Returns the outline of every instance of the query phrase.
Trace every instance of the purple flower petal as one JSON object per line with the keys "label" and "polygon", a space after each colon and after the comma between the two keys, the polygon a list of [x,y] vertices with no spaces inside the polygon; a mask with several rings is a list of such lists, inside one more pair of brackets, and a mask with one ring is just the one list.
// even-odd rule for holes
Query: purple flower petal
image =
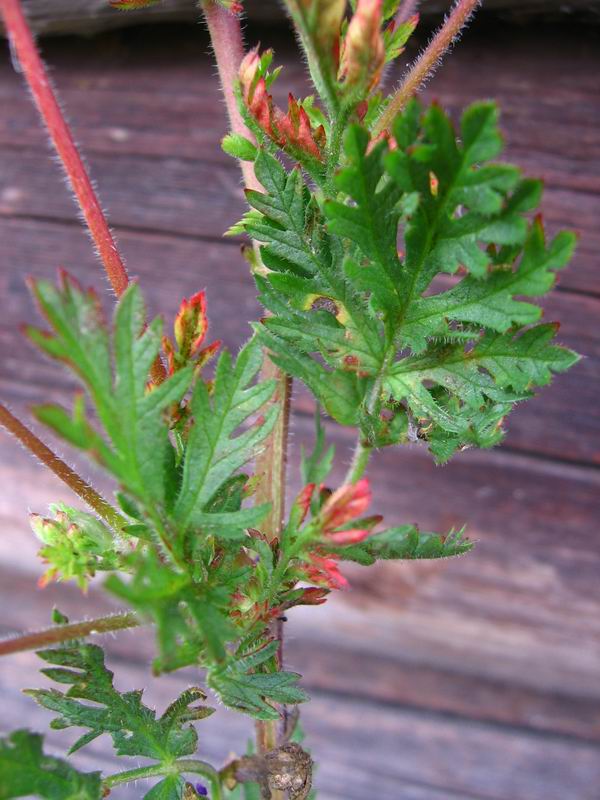
{"label": "purple flower petal", "polygon": [[208,791],[207,787],[200,783],[196,783],[195,788],[196,792],[199,796],[206,797],[208,796]]}

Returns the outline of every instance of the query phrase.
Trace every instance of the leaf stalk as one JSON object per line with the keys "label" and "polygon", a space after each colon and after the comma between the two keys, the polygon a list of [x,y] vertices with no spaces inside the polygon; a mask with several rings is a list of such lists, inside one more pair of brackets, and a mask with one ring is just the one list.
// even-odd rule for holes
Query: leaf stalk
{"label": "leaf stalk", "polygon": [[481,0],[457,0],[452,10],[425,49],[410,68],[393,94],[390,102],[375,124],[372,134],[375,136],[388,129],[399,112],[403,110],[407,103],[419,89],[425,81],[429,79],[462,30],[470,19]]}
{"label": "leaf stalk", "polygon": [[193,759],[182,759],[168,765],[158,764],[125,771],[107,777],[102,781],[104,788],[109,790],[113,787],[121,784],[152,777],[186,773],[199,774],[209,781],[211,788],[211,800],[221,800],[222,796],[221,789],[221,783],[218,771],[211,765],[204,761]]}
{"label": "leaf stalk", "polygon": [[86,503],[115,530],[121,529],[127,522],[99,493],[58,456],[12,413],[7,407],[0,403],[0,424],[20,442],[49,469]]}
{"label": "leaf stalk", "polygon": [[143,624],[137,614],[131,613],[115,614],[94,619],[54,626],[44,629],[0,640],[0,656],[31,650],[35,650],[95,634],[103,634],[140,626]]}
{"label": "leaf stalk", "polygon": [[121,296],[129,281],[127,272],[91,181],[52,87],[48,73],[35,44],[34,39],[25,17],[20,0],[0,0],[0,13],[10,40],[34,100],[62,164],[93,239],[111,285],[116,295]]}

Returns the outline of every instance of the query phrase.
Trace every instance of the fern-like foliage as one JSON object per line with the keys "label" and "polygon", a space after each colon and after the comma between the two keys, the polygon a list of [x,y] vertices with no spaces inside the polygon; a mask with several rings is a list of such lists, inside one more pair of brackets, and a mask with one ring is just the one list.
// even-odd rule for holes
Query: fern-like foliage
{"label": "fern-like foliage", "polygon": [[271,313],[261,326],[260,335],[282,367],[305,382],[333,418],[345,425],[360,425],[364,437],[375,446],[406,441],[415,433],[426,439],[438,461],[446,461],[455,450],[469,445],[489,447],[501,440],[503,419],[513,406],[576,362],[577,355],[553,343],[556,325],[538,325],[542,310],[527,299],[543,295],[554,284],[555,272],[567,265],[575,245],[575,235],[564,231],[547,244],[540,219],[529,221],[527,214],[539,203],[541,183],[523,178],[517,168],[492,161],[502,150],[496,108],[492,103],[476,103],[463,114],[458,135],[446,114],[436,104],[425,110],[414,100],[395,122],[388,138],[373,140],[366,126],[352,125],[346,132],[343,163],[333,179],[333,188],[311,193],[299,167],[288,173],[275,156],[261,150],[254,165],[265,192],[246,192],[251,208],[239,226],[263,244],[261,251],[267,274],[257,277],[262,300]]}
{"label": "fern-like foliage", "polygon": [[57,730],[73,726],[90,729],[70,747],[70,754],[107,732],[112,738],[117,755],[140,756],[162,762],[167,762],[195,752],[198,735],[190,722],[208,717],[215,710],[202,705],[192,705],[206,699],[205,693],[199,688],[187,689],[157,720],[156,713],[142,703],[142,691],[121,693],[113,686],[113,673],[106,668],[102,648],[94,644],[75,643],[69,646],[38,651],[39,657],[53,666],[42,669],[43,674],[60,684],[70,686],[65,693],[55,689],[26,690],[40,705],[58,714],[51,726]]}
{"label": "fern-like foliage", "polygon": [[[247,692],[246,706],[263,716],[277,714],[264,698],[276,702],[299,677],[287,672],[273,678],[275,659],[264,657],[249,668],[248,649],[264,643],[269,617],[243,616],[238,609],[259,593],[245,550],[248,529],[259,524],[268,506],[244,507],[249,477],[239,469],[252,458],[274,424],[279,409],[273,407],[253,424],[248,424],[274,393],[274,381],[255,381],[263,356],[256,340],[249,342],[234,360],[228,352],[222,352],[209,383],[191,366],[182,365],[157,386],[149,378],[163,338],[160,319],[144,326],[145,309],[138,287],[132,284],[117,305],[112,329],[104,319],[95,293],[84,291],[64,273],[58,287],[43,281],[32,284],[33,293],[52,329],[48,332],[29,327],[28,335],[46,354],[67,364],[82,382],[93,405],[94,417],[87,416],[82,395],[76,398],[72,414],[56,405],[37,406],[36,416],[72,444],[88,452],[118,481],[123,525],[113,532],[94,517],[65,507],[55,509],[53,518],[34,517],[31,523],[44,544],[40,554],[50,565],[45,578],[75,579],[83,586],[98,570],[111,571],[105,587],[156,624],[158,652],[154,663],[157,672],[200,662],[215,673],[214,688],[222,692],[223,701],[235,707],[244,706],[235,692]],[[305,695],[290,687],[285,696],[289,702],[303,700]]]}

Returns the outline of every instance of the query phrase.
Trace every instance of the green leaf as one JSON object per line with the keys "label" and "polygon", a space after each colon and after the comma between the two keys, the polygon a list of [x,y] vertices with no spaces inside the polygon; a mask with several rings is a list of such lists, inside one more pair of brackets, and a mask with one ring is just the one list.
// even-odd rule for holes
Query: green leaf
{"label": "green leaf", "polygon": [[571,258],[576,240],[574,234],[562,232],[546,247],[544,233],[541,223],[536,220],[530,228],[521,258],[515,266],[500,264],[491,271],[485,280],[479,280],[469,276],[465,278],[452,289],[416,300],[406,315],[404,328],[401,332],[403,341],[419,351],[429,337],[446,333],[446,320],[473,324],[502,333],[507,331],[513,326],[524,326],[537,322],[541,316],[541,308],[531,303],[515,299],[515,295],[534,297],[542,295],[551,288],[555,280],[554,272],[564,267]]}
{"label": "green leaf", "polygon": [[413,560],[446,558],[464,554],[473,548],[473,544],[462,536],[462,531],[456,532],[452,531],[446,536],[441,536],[437,534],[420,532],[413,524],[388,529],[382,532],[371,536],[358,545],[336,548],[335,552],[341,559],[354,561],[363,565],[370,565],[379,560]]}
{"label": "green leaf", "polygon": [[142,691],[137,690],[121,693],[114,688],[112,672],[105,667],[103,650],[98,645],[76,644],[37,652],[44,661],[55,666],[41,670],[46,676],[70,688],[64,693],[54,689],[26,690],[39,704],[58,715],[50,725],[54,728],[81,727],[89,729],[71,748],[71,753],[105,733],[110,735],[117,754],[132,757],[142,756],[169,765],[174,759],[194,753],[197,745],[197,733],[190,723],[209,715],[212,710],[194,703],[205,700],[206,696],[199,688],[187,689],[158,719],[155,712],[142,703]]}
{"label": "green leaf", "polygon": [[179,775],[170,775],[163,779],[153,786],[144,796],[144,800],[181,800],[185,787],[185,780]]}
{"label": "green leaf", "polygon": [[181,370],[150,391],[147,386],[151,366],[159,351],[161,340],[161,322],[156,320],[144,329],[144,306],[137,284],[132,284],[123,294],[116,308],[113,331],[109,331],[104,321],[97,297],[92,291],[84,292],[69,276],[63,275],[59,288],[46,281],[33,282],[32,290],[52,329],[51,334],[28,328],[28,335],[46,354],[68,364],[82,381],[91,399],[103,433],[98,433],[86,417],[83,398],[77,397],[72,416],[58,406],[39,406],[35,411],[37,417],[74,445],[88,451],[135,496],[149,503],[163,505],[168,503],[172,492],[174,453],[169,437],[169,428],[163,417],[164,410],[182,398],[192,378],[192,369]]}
{"label": "green leaf", "polygon": [[0,800],[11,800],[15,798],[33,796],[47,800],[100,800],[102,793],[100,772],[85,773],[79,772],[63,760],[44,754],[42,748],[42,736],[25,730],[18,730],[5,737],[0,738]]}
{"label": "green leaf", "polygon": [[[231,587],[237,579],[239,583],[244,575],[231,563],[237,551],[225,558],[220,570],[212,570],[210,580],[167,564],[153,551],[131,557],[132,576],[127,582],[116,575],[111,575],[105,585],[107,589],[142,614],[151,618],[155,624],[158,655],[153,665],[156,672],[169,671],[193,664],[197,664],[199,660],[224,659],[226,643],[236,638],[237,632],[229,620]],[[199,572],[202,563],[200,553],[197,557]],[[205,545],[210,550],[210,541]]]}
{"label": "green leaf", "polygon": [[405,50],[405,45],[417,26],[418,20],[418,15],[414,15],[405,22],[390,30],[390,26],[386,27],[383,32],[384,43],[386,55],[386,63],[395,60]]}
{"label": "green leaf", "polygon": [[[175,521],[183,528],[193,525],[203,526],[207,523],[206,508],[214,495],[239,469],[255,455],[260,444],[272,429],[279,411],[278,406],[272,406],[262,421],[235,435],[239,428],[269,400],[275,388],[274,381],[254,383],[262,361],[262,352],[257,342],[253,341],[245,346],[234,364],[228,352],[221,355],[216,368],[212,391],[201,381],[197,381],[190,405],[195,422],[190,432],[184,457],[181,484],[174,508]],[[240,530],[248,525],[238,512],[230,512],[239,516],[230,518],[229,526],[222,516],[224,527],[236,527]],[[265,513],[265,509],[255,509],[251,512],[254,523]]]}
{"label": "green leaf", "polygon": [[368,153],[369,133],[358,126],[351,126],[345,136],[345,153],[348,164],[336,175],[336,186],[348,199],[346,203],[331,199],[325,203],[324,210],[329,222],[328,228],[332,232],[353,242],[359,249],[361,256],[369,263],[360,270],[368,273],[368,281],[374,297],[383,310],[392,314],[399,306],[398,286],[400,275],[400,264],[397,252],[397,230],[400,213],[398,205],[402,190],[392,181],[383,181],[384,170],[382,160],[385,144],[381,142]]}
{"label": "green leaf", "polygon": [[[359,293],[362,289],[359,273],[348,264],[347,274],[334,268],[336,261],[345,258],[341,242],[326,232],[323,216],[315,204],[308,202],[308,193],[298,169],[287,174],[277,159],[261,151],[256,162],[257,175],[268,193],[251,192],[247,196],[253,209],[243,220],[243,229],[264,245],[261,250],[263,262],[271,271],[265,278],[257,277],[262,302],[273,313],[258,330],[260,341],[274,351],[276,362],[307,383],[331,415],[346,425],[358,420],[358,406],[363,400],[365,389],[355,375],[360,371],[376,373],[383,359],[381,324],[374,312],[365,306]],[[323,358],[335,371],[335,380],[331,382],[322,380],[327,373],[319,361]]]}
{"label": "green leaf", "polygon": [[563,232],[547,245],[541,221],[526,218],[540,200],[541,182],[523,179],[518,168],[494,162],[502,148],[497,109],[493,103],[475,103],[463,113],[458,134],[448,116],[435,104],[423,114],[418,101],[412,101],[392,125],[393,140],[374,140],[365,126],[351,125],[346,132],[341,164],[332,182],[312,195],[298,168],[288,173],[274,157],[260,152],[255,163],[266,193],[249,194],[251,209],[241,226],[261,244],[266,274],[257,276],[261,302],[271,313],[256,330],[278,366],[304,382],[329,414],[342,425],[359,426],[363,439],[376,447],[410,440],[414,435],[427,440],[438,461],[446,461],[455,450],[468,446],[491,447],[501,440],[503,419],[516,403],[530,396],[534,387],[548,383],[551,373],[567,369],[577,357],[550,344],[555,328],[536,329],[542,312],[531,300],[552,288],[556,272],[569,262],[575,243],[574,234]]}
{"label": "green leaf", "polygon": [[325,481],[331,471],[335,454],[335,445],[331,445],[326,449],[325,431],[321,419],[321,409],[317,406],[314,417],[315,421],[315,442],[311,455],[307,456],[304,446],[301,446],[301,456],[300,467],[302,484],[307,485],[312,483],[319,485]]}
{"label": "green leaf", "polygon": [[[237,658],[221,666],[216,666],[209,670],[207,677],[208,685],[216,691],[225,705],[259,719],[268,720],[277,720],[281,716],[273,704],[296,704],[308,700],[306,693],[296,685],[300,677],[297,673],[269,670],[269,663],[275,656],[278,646],[276,641],[265,642],[260,643],[251,650],[238,652]],[[268,671],[256,672],[257,667]]]}
{"label": "green leaf", "polygon": [[230,133],[224,137],[221,144],[223,151],[227,154],[244,161],[254,161],[257,154],[257,148],[252,142],[242,135],[234,133]]}

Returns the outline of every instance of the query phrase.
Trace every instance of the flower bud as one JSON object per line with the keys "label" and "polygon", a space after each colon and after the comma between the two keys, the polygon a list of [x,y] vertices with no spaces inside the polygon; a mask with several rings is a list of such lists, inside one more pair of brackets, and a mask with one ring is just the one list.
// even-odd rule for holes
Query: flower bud
{"label": "flower bud", "polygon": [[200,347],[206,335],[208,324],[206,313],[206,297],[204,291],[200,291],[188,299],[184,298],[181,304],[174,323],[174,332],[176,341],[180,351],[190,355],[194,354]]}
{"label": "flower bud", "polygon": [[337,69],[339,60],[339,47],[341,26],[346,12],[347,0],[302,0],[303,4],[312,23],[312,31],[313,39],[321,57],[327,63],[332,65],[334,73]]}
{"label": "flower bud", "polygon": [[206,296],[204,291],[200,291],[188,299],[184,297],[182,301],[174,323],[174,333],[177,346],[177,352],[168,337],[163,337],[163,348],[167,356],[170,374],[184,367],[192,360],[199,370],[215,353],[220,345],[220,341],[216,341],[208,346],[202,347],[208,330],[208,320],[206,312]]}
{"label": "flower bud", "polygon": [[321,511],[321,519],[324,533],[328,534],[350,521],[364,514],[371,502],[371,492],[368,479],[364,478],[353,484],[346,484],[334,492],[324,505]]}
{"label": "flower bud", "polygon": [[245,101],[249,104],[252,98],[252,94],[255,87],[255,82],[260,66],[260,57],[258,51],[258,46],[247,53],[240,64],[238,75]]}
{"label": "flower bud", "polygon": [[349,24],[343,44],[340,77],[349,91],[360,93],[368,93],[378,84],[385,62],[385,49],[384,40],[381,28],[382,22],[382,0],[358,0],[356,10]]}

